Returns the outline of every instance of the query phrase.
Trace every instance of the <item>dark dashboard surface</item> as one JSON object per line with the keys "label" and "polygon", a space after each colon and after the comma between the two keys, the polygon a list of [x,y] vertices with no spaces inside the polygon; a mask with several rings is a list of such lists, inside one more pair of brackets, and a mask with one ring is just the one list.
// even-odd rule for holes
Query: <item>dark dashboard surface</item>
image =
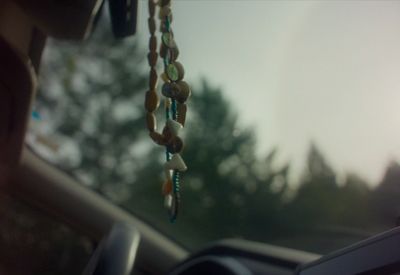
{"label": "dark dashboard surface", "polygon": [[321,274],[328,275],[342,274],[344,275],[348,274],[379,275],[385,275],[400,274],[400,228],[398,227],[382,233],[323,257],[315,261],[304,265],[298,269],[297,275],[317,275]]}
{"label": "dark dashboard surface", "polygon": [[387,275],[400,274],[400,228],[396,228],[377,235],[355,244],[322,257],[318,255],[296,250],[240,240],[229,240],[217,243],[193,255],[173,269],[170,275],[196,275],[200,274],[237,275],[309,275],[350,275],[354,274],[367,275]]}
{"label": "dark dashboard surface", "polygon": [[259,275],[263,274],[282,275],[292,275],[300,264],[308,263],[319,258],[319,255],[291,249],[241,240],[225,240],[217,243],[198,252],[176,267],[173,270],[170,274],[175,275],[219,274],[220,275]]}

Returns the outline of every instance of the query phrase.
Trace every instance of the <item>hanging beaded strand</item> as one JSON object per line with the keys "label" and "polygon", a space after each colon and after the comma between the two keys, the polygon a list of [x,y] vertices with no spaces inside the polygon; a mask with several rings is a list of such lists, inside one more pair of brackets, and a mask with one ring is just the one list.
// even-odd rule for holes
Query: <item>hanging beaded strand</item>
{"label": "hanging beaded strand", "polygon": [[146,93],[145,102],[145,108],[147,112],[146,117],[147,126],[150,134],[155,133],[157,124],[156,119],[154,113],[157,109],[159,105],[159,99],[156,91],[157,87],[158,77],[156,67],[158,57],[157,50],[157,37],[155,36],[156,28],[156,23],[154,18],[155,12],[155,4],[153,1],[149,0],[149,6],[148,4],[149,14],[148,24],[150,36],[149,45],[148,62],[150,67],[149,82],[149,89]]}
{"label": "hanging beaded strand", "polygon": [[165,205],[168,210],[171,222],[175,221],[177,217],[180,201],[180,173],[188,169],[180,155],[183,148],[183,142],[178,134],[185,124],[186,112],[186,101],[191,93],[189,85],[183,81],[184,71],[183,67],[180,63],[176,61],[179,54],[179,51],[176,45],[171,28],[172,17],[170,0],[161,0],[157,3],[160,5],[159,17],[161,21],[160,27],[161,35],[160,55],[163,59],[164,67],[164,72],[161,77],[164,82],[162,89],[162,93],[165,97],[165,106],[166,124],[161,134],[156,131],[156,120],[154,114],[159,105],[158,97],[156,92],[158,76],[155,68],[158,55],[156,51],[157,45],[157,40],[155,34],[155,30],[156,26],[154,17],[155,13],[156,5],[153,0],[149,0],[149,17],[148,21],[150,34],[149,51],[148,57],[150,68],[150,73],[149,90],[146,94],[145,106],[147,111],[147,126],[150,132],[150,136],[156,144],[166,146],[166,162],[164,167],[165,171],[166,180],[163,185],[162,192],[165,197]]}

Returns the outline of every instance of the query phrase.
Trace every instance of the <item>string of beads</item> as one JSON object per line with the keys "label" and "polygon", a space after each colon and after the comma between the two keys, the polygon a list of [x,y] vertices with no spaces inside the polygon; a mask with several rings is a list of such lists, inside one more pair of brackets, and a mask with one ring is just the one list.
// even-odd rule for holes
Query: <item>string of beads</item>
{"label": "string of beads", "polygon": [[[184,69],[181,63],[177,61],[179,54],[179,50],[175,41],[171,25],[173,19],[171,9],[171,0],[159,0],[157,4],[152,0],[148,0],[148,6],[149,14],[148,25],[150,34],[148,60],[150,68],[149,81],[149,89],[146,93],[145,100],[146,118],[146,122],[150,137],[155,143],[166,147],[166,162],[164,166],[166,179],[162,187],[162,193],[165,198],[165,205],[168,210],[171,222],[176,220],[180,203],[180,173],[186,171],[187,168],[180,154],[183,150],[184,144],[179,134],[185,124],[187,107],[185,103],[191,94],[190,86],[183,80],[184,76]],[[159,6],[159,12],[161,39],[159,54],[163,61],[164,71],[161,76],[163,83],[161,90],[163,97],[164,95],[166,123],[161,133],[157,132],[157,124],[156,117],[154,113],[159,107],[159,98],[157,92],[158,76],[156,68],[158,56],[157,49],[156,24],[155,15],[157,6]]]}

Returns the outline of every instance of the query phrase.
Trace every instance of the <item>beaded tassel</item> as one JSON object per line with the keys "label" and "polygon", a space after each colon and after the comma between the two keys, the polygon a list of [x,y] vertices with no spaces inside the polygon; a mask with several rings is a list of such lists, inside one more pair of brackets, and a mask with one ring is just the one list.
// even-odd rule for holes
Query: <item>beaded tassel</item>
{"label": "beaded tassel", "polygon": [[171,27],[172,19],[171,4],[171,0],[160,0],[158,3],[160,7],[159,13],[161,37],[160,54],[163,60],[164,68],[164,73],[160,76],[164,82],[161,91],[165,98],[165,108],[166,124],[161,133],[156,132],[156,127],[157,123],[154,113],[159,106],[159,99],[156,91],[158,78],[156,67],[158,55],[157,50],[157,39],[155,35],[156,23],[154,18],[156,7],[154,0],[149,0],[149,17],[148,22],[150,35],[148,61],[150,66],[150,71],[149,90],[146,94],[145,102],[147,127],[154,142],[158,144],[166,147],[166,162],[164,166],[166,179],[162,187],[162,192],[165,197],[165,205],[168,210],[171,222],[175,221],[177,217],[180,201],[180,172],[186,171],[187,167],[180,155],[183,149],[183,142],[179,134],[185,123],[187,107],[185,103],[191,93],[189,85],[183,81],[184,71],[182,64],[177,61],[179,53]]}

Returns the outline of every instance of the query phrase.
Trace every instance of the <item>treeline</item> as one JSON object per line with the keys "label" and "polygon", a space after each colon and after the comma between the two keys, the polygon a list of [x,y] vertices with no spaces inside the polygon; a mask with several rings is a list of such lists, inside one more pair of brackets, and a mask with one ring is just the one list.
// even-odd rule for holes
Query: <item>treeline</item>
{"label": "treeline", "polygon": [[279,149],[274,150],[261,160],[255,157],[256,145],[253,132],[249,130],[238,130],[237,117],[219,89],[213,89],[205,83],[195,91],[191,106],[193,113],[189,116],[193,119],[187,123],[187,144],[184,155],[190,167],[184,178],[182,215],[176,225],[170,225],[162,208],[162,200],[160,194],[161,177],[149,177],[156,171],[161,171],[161,164],[156,156],[144,169],[142,177],[132,185],[132,197],[121,204],[155,223],[186,244],[196,247],[207,241],[230,237],[237,237],[281,245],[323,253],[342,247],[394,226],[399,213],[400,199],[400,166],[394,162],[390,164],[382,181],[376,188],[372,188],[356,174],[348,174],[343,184],[339,182],[333,168],[329,166],[325,158],[315,145],[310,146],[304,172],[298,187],[294,192],[288,181],[290,164],[279,167],[274,163]]}

